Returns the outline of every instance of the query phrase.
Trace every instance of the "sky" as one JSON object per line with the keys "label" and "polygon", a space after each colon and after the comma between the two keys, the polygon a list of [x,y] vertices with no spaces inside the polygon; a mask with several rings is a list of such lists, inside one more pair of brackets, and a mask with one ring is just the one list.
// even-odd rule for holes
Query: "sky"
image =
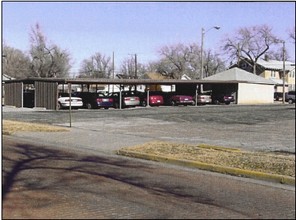
{"label": "sky", "polygon": [[[137,61],[144,64],[159,59],[159,49],[164,46],[174,45],[178,43],[189,44],[196,43],[201,45],[201,31],[203,27],[206,31],[204,41],[204,48],[218,51],[221,44],[221,40],[228,35],[232,35],[240,28],[266,24],[271,27],[275,35],[286,41],[286,47],[293,62],[295,58],[295,44],[288,40],[288,31],[295,27],[295,2],[185,2],[181,1],[177,2],[123,2],[119,1],[113,2],[74,2],[58,2],[54,1],[48,2],[37,1],[25,2],[11,2],[1,1],[1,7],[2,42],[10,46],[28,53],[30,46],[29,36],[35,24],[39,23],[48,43],[56,45],[70,53],[72,60],[72,67],[71,71],[73,75],[78,72],[81,62],[98,52],[112,58],[114,52],[115,72],[119,70],[121,61],[137,54]],[[220,26],[219,31],[211,27]]]}

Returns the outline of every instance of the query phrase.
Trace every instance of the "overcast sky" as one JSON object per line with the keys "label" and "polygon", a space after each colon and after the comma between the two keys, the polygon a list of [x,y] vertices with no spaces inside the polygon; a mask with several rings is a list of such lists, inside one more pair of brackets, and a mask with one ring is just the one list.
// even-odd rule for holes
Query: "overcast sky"
{"label": "overcast sky", "polygon": [[[278,37],[287,41],[286,45],[293,62],[295,58],[295,44],[288,42],[288,31],[295,27],[295,2],[111,2],[2,2],[2,40],[9,46],[28,52],[30,44],[29,37],[32,28],[36,23],[40,24],[41,28],[49,43],[53,43],[66,50],[71,54],[73,65],[71,72],[77,72],[83,59],[88,58],[98,52],[104,55],[112,57],[113,51],[115,55],[115,67],[118,71],[120,62],[133,54],[137,54],[138,63],[147,63],[158,58],[158,51],[162,46],[180,43],[201,43],[201,28],[208,30],[205,35],[204,49],[218,50],[222,40],[227,34],[231,35],[239,28],[265,24],[270,26]],[[212,26],[221,26],[220,30],[213,29],[209,30]]]}

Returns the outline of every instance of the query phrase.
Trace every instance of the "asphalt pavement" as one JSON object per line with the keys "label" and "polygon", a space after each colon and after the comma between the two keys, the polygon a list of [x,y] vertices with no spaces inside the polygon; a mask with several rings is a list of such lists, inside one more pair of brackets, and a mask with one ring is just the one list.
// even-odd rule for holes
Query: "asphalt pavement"
{"label": "asphalt pavement", "polygon": [[[136,202],[143,194],[150,198],[146,190],[142,191],[143,177],[139,178],[128,176],[120,178],[114,174],[115,171],[98,175],[110,179],[134,185],[133,181],[137,181],[136,188],[122,185],[120,198],[125,198],[125,194],[134,196],[120,202],[117,193],[110,197],[114,189],[105,182],[100,189],[96,183],[93,189],[89,188],[92,183],[103,182],[93,177],[83,178],[84,173],[92,176],[92,171],[88,168],[95,168],[95,172],[102,172],[97,163],[110,167],[115,165],[119,167],[138,167],[140,163],[136,162],[131,166],[125,161],[109,162],[99,155],[115,156],[115,152],[123,147],[136,145],[155,140],[161,140],[185,143],[203,143],[255,150],[295,152],[295,105],[278,106],[247,106],[243,107],[227,106],[219,108],[212,107],[166,108],[140,108],[134,109],[102,111],[80,110],[73,112],[71,126],[69,128],[69,116],[67,111],[58,112],[41,109],[19,109],[11,107],[3,107],[3,119],[11,119],[31,122],[46,123],[68,127],[69,132],[19,132],[9,137],[12,148],[7,148],[12,151],[5,155],[6,160],[4,166],[7,172],[12,174],[6,183],[15,182],[6,195],[4,206],[5,216],[9,218],[42,218],[46,217],[61,218],[193,218],[201,217],[224,218],[272,218],[282,216],[286,218],[295,218],[295,212],[290,208],[295,206],[295,196],[290,196],[296,192],[294,187],[274,184],[270,185],[266,182],[255,182],[255,188],[265,192],[266,197],[280,198],[281,201],[271,199],[269,204],[266,199],[264,203],[258,203],[263,195],[245,190],[253,185],[252,181],[246,179],[244,185],[239,179],[236,187],[231,187],[240,199],[245,193],[244,202],[237,203],[237,198],[230,202],[226,200],[222,188],[222,179],[216,181],[219,186],[217,192],[221,193],[220,198],[226,205],[214,204],[217,197],[213,196],[210,200],[200,198],[200,194],[206,194],[205,188],[200,191],[196,188],[192,191],[198,194],[187,198],[202,199],[198,202],[185,199],[183,192],[178,195],[178,207],[183,201],[187,208],[181,206],[181,211],[171,212],[175,209],[171,202],[177,198],[159,194],[166,191],[168,184],[178,183],[180,178],[164,183],[165,187],[159,191],[157,186],[152,194],[160,196],[163,200],[158,206],[153,205],[156,198],[151,196],[150,206],[140,201]],[[158,178],[170,179],[170,169],[162,172]],[[14,160],[16,163],[14,167],[23,168],[12,172],[8,170]],[[58,161],[71,164],[63,167],[64,176],[58,172],[62,165]],[[184,183],[176,187],[174,194],[184,187]],[[278,119],[279,112],[284,113],[286,119]],[[78,175],[81,171],[81,162],[85,168],[83,174]],[[46,169],[56,171],[55,174],[44,172]],[[148,180],[154,182],[158,179],[154,177]],[[143,169],[147,171],[151,169],[141,165]],[[46,153],[47,162],[42,162]],[[96,162],[96,164],[89,166],[89,162]],[[156,171],[162,167],[158,163]],[[21,176],[13,175],[21,171]],[[72,209],[80,205],[82,209]],[[84,156],[71,156],[73,153]],[[200,187],[209,183],[200,183]],[[32,167],[28,170],[27,162]],[[37,167],[44,167],[40,172]],[[81,192],[73,194],[73,190]],[[281,131],[284,126],[286,133]],[[230,183],[225,183],[228,189]],[[42,148],[35,148],[38,144]],[[61,152],[54,152],[60,148]],[[185,180],[190,177],[181,177]],[[164,210],[157,209],[163,206]],[[20,157],[21,161],[14,157]],[[214,188],[209,187],[210,191]],[[85,193],[89,194],[86,198]],[[207,209],[208,205],[212,208]]]}

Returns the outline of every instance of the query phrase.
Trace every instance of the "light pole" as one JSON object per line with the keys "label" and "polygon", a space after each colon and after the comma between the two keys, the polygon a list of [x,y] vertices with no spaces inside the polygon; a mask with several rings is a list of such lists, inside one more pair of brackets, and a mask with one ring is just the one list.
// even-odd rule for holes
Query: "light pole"
{"label": "light pole", "polygon": [[199,78],[203,79],[203,64],[204,66],[203,62],[204,64],[203,57],[203,49],[204,39],[205,33],[209,31],[214,28],[215,29],[219,30],[220,28],[220,26],[214,26],[212,27],[205,31],[205,30],[203,27],[202,30],[201,45],[201,77]]}

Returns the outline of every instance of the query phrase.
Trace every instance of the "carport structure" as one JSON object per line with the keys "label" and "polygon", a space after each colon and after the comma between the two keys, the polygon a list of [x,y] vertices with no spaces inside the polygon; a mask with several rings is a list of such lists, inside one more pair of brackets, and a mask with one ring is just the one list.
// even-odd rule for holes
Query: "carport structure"
{"label": "carport structure", "polygon": [[[211,89],[217,93],[222,92],[227,93],[231,93],[235,94],[236,104],[270,104],[274,102],[274,88],[275,82],[271,80],[258,76],[252,73],[246,71],[239,68],[232,68],[230,69],[211,76],[203,79],[207,82],[207,85],[211,85]],[[229,82],[237,82],[234,84],[229,84]],[[217,82],[218,81],[221,83],[217,84]],[[211,81],[215,83],[211,84]]]}
{"label": "carport structure", "polygon": [[[238,94],[239,86],[241,84],[246,84],[251,83],[245,78],[239,80],[235,78],[227,80],[216,79],[192,80],[187,80],[165,79],[160,80],[146,79],[91,79],[83,78],[73,79],[51,78],[25,78],[27,79],[8,80],[4,80],[4,100],[5,105],[10,105],[18,107],[40,107],[48,109],[57,110],[58,96],[58,85],[67,85],[70,92],[73,85],[81,85],[81,86],[85,85],[89,88],[89,85],[118,85],[121,91],[124,86],[128,85],[132,86],[141,85],[146,85],[147,96],[149,96],[149,87],[157,85],[168,85],[172,86],[175,85],[177,93],[196,95],[200,92],[200,87],[202,84],[204,88],[211,89],[223,89]],[[34,90],[33,97],[34,102],[29,106],[26,102],[25,94],[30,92]],[[263,84],[268,84],[267,82],[263,82]]]}
{"label": "carport structure", "polygon": [[[58,86],[60,85],[64,86],[65,84],[70,92],[74,85],[80,85],[82,89],[91,85],[118,85],[121,91],[123,87],[129,85],[129,86],[144,85],[146,86],[147,95],[149,96],[149,86],[156,85],[176,85],[177,91],[184,90],[185,87],[187,92],[197,92],[198,85],[200,85],[202,81],[192,80],[188,81],[184,80],[176,80],[172,79],[162,80],[140,79],[89,79],[85,78],[81,79],[73,79],[51,78],[25,78],[27,79],[7,80],[3,80],[4,86],[4,99],[5,105],[9,105],[19,107],[42,107],[48,109],[57,110],[58,95],[59,91]],[[28,105],[26,101],[26,95],[33,94],[34,103]],[[179,84],[180,88],[177,88]]]}

